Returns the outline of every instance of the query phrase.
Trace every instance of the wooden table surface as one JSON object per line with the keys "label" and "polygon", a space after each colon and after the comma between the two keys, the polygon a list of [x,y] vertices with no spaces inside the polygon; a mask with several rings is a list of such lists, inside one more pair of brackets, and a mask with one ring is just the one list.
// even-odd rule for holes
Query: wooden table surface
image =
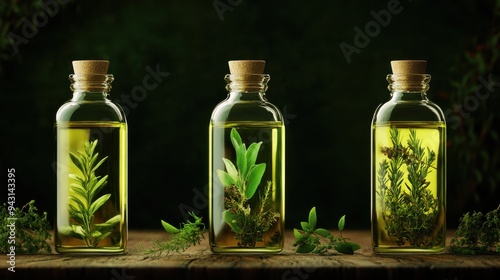
{"label": "wooden table surface", "polygon": [[[189,248],[186,252],[153,258],[142,253],[141,245],[148,247],[152,244],[152,240],[161,240],[166,234],[161,231],[144,231],[130,230],[129,241],[126,253],[122,255],[106,256],[77,256],[56,254],[16,255],[15,272],[8,271],[8,258],[5,254],[1,263],[1,279],[104,279],[109,280],[168,279],[300,279],[440,279],[444,280],[467,279],[500,279],[500,256],[459,256],[448,253],[436,255],[412,255],[382,256],[374,255],[371,249],[370,231],[345,231],[343,235],[363,246],[353,255],[344,255],[333,252],[326,255],[296,254],[292,245],[295,239],[291,231],[287,232],[285,248],[280,255],[225,255],[213,254],[209,249],[206,237],[202,244]],[[449,245],[450,233],[447,240]]]}

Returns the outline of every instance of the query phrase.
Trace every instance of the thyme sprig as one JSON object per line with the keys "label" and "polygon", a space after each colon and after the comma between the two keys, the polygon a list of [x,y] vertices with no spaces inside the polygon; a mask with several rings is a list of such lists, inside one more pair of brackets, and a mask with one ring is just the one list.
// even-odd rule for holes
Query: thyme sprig
{"label": "thyme sprig", "polygon": [[[272,182],[268,181],[263,192],[260,196],[259,205],[253,209],[250,207],[250,201],[256,193],[261,181],[266,168],[266,163],[261,163],[257,164],[256,161],[262,142],[252,143],[247,149],[236,129],[232,128],[230,134],[231,141],[236,153],[236,166],[228,158],[222,158],[227,171],[217,169],[217,174],[224,187],[224,205],[225,209],[223,213],[224,220],[235,234],[235,239],[238,240],[238,246],[243,247],[255,247],[256,243],[263,240],[263,236],[276,222],[281,215],[268,207],[269,197],[272,191]],[[280,233],[275,233],[276,237]]]}
{"label": "thyme sprig", "polygon": [[[5,202],[0,210],[0,221],[2,221],[2,227],[0,227],[0,253],[8,253],[11,251],[11,247],[14,246],[16,254],[34,254],[43,251],[50,253],[52,252],[51,248],[47,240],[51,240],[51,235],[50,233],[51,227],[47,219],[47,212],[39,213],[37,208],[35,205],[35,200],[32,200],[20,208],[18,206],[13,213],[13,215],[8,211]],[[8,225],[13,225],[15,232],[15,239],[10,239],[11,233],[11,229]]]}
{"label": "thyme sprig", "polygon": [[181,224],[179,228],[173,226],[161,219],[162,226],[169,235],[169,237],[167,237],[162,240],[154,240],[152,248],[146,249],[141,245],[143,252],[154,257],[159,257],[164,253],[168,255],[174,252],[178,253],[183,252],[193,245],[199,244],[204,237],[205,227],[201,217],[199,217],[192,212],[188,213],[194,220],[192,221],[188,220],[184,223]]}
{"label": "thyme sprig", "polygon": [[[432,246],[440,243],[444,237],[439,229],[440,209],[438,200],[434,196],[429,188],[430,182],[426,177],[436,168],[432,165],[436,160],[436,153],[429,148],[425,149],[422,145],[422,140],[418,138],[414,129],[410,129],[407,147],[402,144],[400,130],[393,126],[390,130],[390,137],[393,147],[382,147],[382,153],[388,157],[380,162],[377,177],[378,186],[377,190],[378,202],[381,206],[382,216],[385,222],[387,232],[393,243],[399,246],[409,244],[414,247],[425,246]],[[405,164],[407,173],[402,171]]]}
{"label": "thyme sprig", "polygon": [[120,214],[114,216],[110,218],[105,222],[96,224],[94,222],[94,215],[110,198],[112,194],[105,194],[99,197],[96,196],[102,188],[107,184],[108,175],[102,176],[96,176],[95,172],[105,161],[108,157],[107,156],[98,161],[99,153],[94,152],[99,140],[84,143],[84,153],[79,152],[75,153],[70,152],[69,155],[75,166],[80,170],[81,174],[69,174],[69,176],[74,182],[69,185],[69,212],[71,220],[70,226],[61,228],[60,230],[62,234],[74,237],[83,240],[87,247],[96,247],[100,241],[112,234],[116,225],[120,222],[121,218]]}
{"label": "thyme sprig", "polygon": [[342,237],[342,232],[345,226],[345,215],[339,219],[338,224],[339,236],[334,236],[327,230],[323,228],[316,228],[317,224],[317,216],[316,209],[314,206],[309,213],[307,222],[301,222],[301,230],[294,228],[294,236],[296,240],[292,246],[297,247],[296,252],[299,253],[312,253],[319,254],[326,253],[329,249],[334,249],[338,252],[344,254],[352,254],[362,247],[358,243],[347,241],[350,239]]}
{"label": "thyme sprig", "polygon": [[484,214],[481,212],[474,211],[465,213],[459,220],[459,225],[451,241],[450,248],[451,252],[457,254],[477,255],[482,254],[500,254],[500,204],[496,209]]}

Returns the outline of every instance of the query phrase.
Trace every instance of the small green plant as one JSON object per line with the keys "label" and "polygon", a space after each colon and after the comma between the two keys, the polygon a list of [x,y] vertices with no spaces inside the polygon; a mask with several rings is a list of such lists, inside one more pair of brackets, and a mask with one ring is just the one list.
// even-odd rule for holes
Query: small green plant
{"label": "small green plant", "polygon": [[267,165],[264,163],[255,164],[262,142],[256,143],[252,143],[247,149],[236,129],[232,128],[230,135],[231,141],[236,153],[236,167],[229,159],[223,158],[224,163],[227,171],[217,170],[217,174],[224,187],[224,205],[225,209],[223,213],[224,220],[230,227],[234,233],[240,247],[255,247],[257,241],[263,241],[263,236],[278,219],[281,215],[267,207],[272,189],[272,182],[268,181],[263,192],[260,197],[259,205],[254,209],[251,208],[250,201],[254,196],[260,184]]}
{"label": "small green plant", "polygon": [[96,247],[100,241],[112,234],[116,225],[120,222],[121,215],[116,215],[103,223],[94,224],[94,215],[98,209],[106,203],[112,194],[105,194],[99,197],[96,196],[102,188],[107,184],[108,175],[102,176],[96,176],[95,172],[106,160],[107,156],[98,161],[99,153],[94,152],[99,140],[84,143],[84,153],[74,153],[70,152],[69,156],[76,167],[80,170],[81,174],[69,174],[69,177],[75,181],[69,185],[69,212],[72,222],[70,226],[59,229],[62,234],[74,237],[83,240],[88,247]]}
{"label": "small green plant", "polygon": [[152,248],[146,249],[141,245],[143,252],[154,257],[160,257],[164,253],[169,254],[173,252],[179,253],[183,252],[193,245],[200,244],[202,238],[204,238],[205,226],[202,222],[202,218],[197,216],[193,212],[189,212],[190,216],[195,220],[193,221],[188,220],[178,228],[177,228],[162,220],[161,222],[164,229],[170,236],[170,238],[165,238],[161,241],[154,239]]}
{"label": "small green plant", "polygon": [[334,236],[327,230],[323,228],[316,228],[317,224],[317,218],[316,209],[314,206],[309,213],[307,222],[301,222],[301,230],[294,228],[294,235],[296,240],[292,246],[297,247],[296,252],[299,253],[313,253],[317,254],[326,253],[329,249],[334,249],[338,252],[344,254],[352,254],[357,250],[361,248],[357,243],[348,241],[349,239],[343,237],[342,232],[345,226],[345,215],[339,219],[338,224],[339,236]]}
{"label": "small green plant", "polygon": [[[414,247],[425,246],[432,246],[441,242],[444,237],[441,230],[437,228],[441,226],[439,222],[440,214],[439,203],[428,187],[430,183],[427,179],[428,174],[435,168],[432,164],[436,161],[436,156],[434,151],[422,148],[422,141],[417,138],[416,131],[411,128],[406,147],[401,142],[400,130],[395,127],[391,127],[390,136],[392,147],[383,147],[382,152],[388,157],[379,163],[379,170],[377,175],[378,185],[377,193],[378,201],[382,208],[381,212],[385,223],[387,232],[393,243],[399,246],[409,244]],[[405,174],[402,170],[403,165],[406,165],[407,174],[407,182],[404,178]]]}
{"label": "small green plant", "polygon": [[459,219],[459,225],[451,242],[450,249],[452,253],[459,254],[477,255],[478,254],[500,254],[500,204],[496,209],[489,212],[485,215],[481,212],[467,212]]}
{"label": "small green plant", "polygon": [[[8,211],[5,203],[0,210],[0,221],[2,221],[2,227],[0,227],[0,253],[9,253],[11,250],[10,246],[15,246],[15,254],[34,254],[43,251],[51,253],[51,248],[47,241],[51,239],[51,235],[50,232],[51,228],[47,218],[47,213],[43,211],[43,214],[38,213],[34,199],[21,208],[17,208],[12,212]],[[15,235],[15,239],[10,239],[11,233],[12,231]],[[9,227],[13,222],[13,228]]]}

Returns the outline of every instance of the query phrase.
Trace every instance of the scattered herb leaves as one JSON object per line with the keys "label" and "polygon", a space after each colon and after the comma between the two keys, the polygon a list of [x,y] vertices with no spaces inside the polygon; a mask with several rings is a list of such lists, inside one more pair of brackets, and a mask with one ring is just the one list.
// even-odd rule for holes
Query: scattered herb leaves
{"label": "scattered herb leaves", "polygon": [[342,236],[345,225],[345,215],[340,218],[338,222],[339,236],[334,236],[327,230],[323,228],[317,228],[317,216],[316,209],[314,206],[309,213],[307,222],[301,222],[301,230],[294,228],[294,236],[296,239],[292,246],[297,247],[296,253],[311,253],[320,254],[325,253],[329,250],[333,249],[342,254],[352,254],[362,247],[357,243],[348,241],[349,239]]}

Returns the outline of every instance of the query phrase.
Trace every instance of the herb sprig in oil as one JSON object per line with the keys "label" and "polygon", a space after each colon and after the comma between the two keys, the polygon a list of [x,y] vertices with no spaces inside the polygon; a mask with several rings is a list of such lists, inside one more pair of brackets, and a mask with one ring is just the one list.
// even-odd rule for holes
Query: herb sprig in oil
{"label": "herb sprig in oil", "polygon": [[[387,158],[379,163],[377,195],[380,203],[382,216],[385,222],[387,233],[394,244],[401,246],[409,244],[414,247],[431,246],[441,243],[444,237],[442,231],[438,228],[440,224],[439,220],[443,217],[438,200],[429,189],[430,182],[427,178],[429,174],[435,170],[436,153],[429,148],[425,149],[422,145],[422,140],[418,138],[414,129],[410,129],[407,145],[403,145],[399,129],[393,126],[390,130],[390,139],[393,147],[383,147],[382,152]],[[403,167],[407,167],[405,173]]]}
{"label": "herb sprig in oil", "polygon": [[94,215],[110,198],[112,194],[107,194],[97,197],[98,193],[107,183],[108,175],[102,176],[96,176],[95,172],[106,160],[107,156],[98,161],[99,153],[95,152],[98,140],[84,143],[84,153],[74,153],[70,152],[69,156],[76,167],[80,170],[81,174],[69,174],[69,176],[74,182],[69,185],[69,212],[72,222],[70,226],[60,229],[63,234],[83,240],[87,247],[96,247],[100,241],[112,234],[116,225],[120,222],[121,218],[119,214],[112,217],[105,222],[96,224],[94,222]]}
{"label": "herb sprig in oil", "polygon": [[230,227],[234,233],[240,247],[255,247],[257,242],[263,242],[263,236],[276,222],[279,218],[280,214],[270,209],[268,205],[273,185],[271,181],[266,182],[264,190],[260,194],[259,201],[256,208],[252,209],[250,201],[256,194],[266,168],[266,163],[256,163],[257,158],[262,142],[253,143],[247,148],[236,129],[233,127],[230,133],[231,142],[236,153],[236,166],[227,158],[222,159],[227,170],[217,170],[217,174],[224,187],[224,205],[225,209],[223,213],[224,220]]}

